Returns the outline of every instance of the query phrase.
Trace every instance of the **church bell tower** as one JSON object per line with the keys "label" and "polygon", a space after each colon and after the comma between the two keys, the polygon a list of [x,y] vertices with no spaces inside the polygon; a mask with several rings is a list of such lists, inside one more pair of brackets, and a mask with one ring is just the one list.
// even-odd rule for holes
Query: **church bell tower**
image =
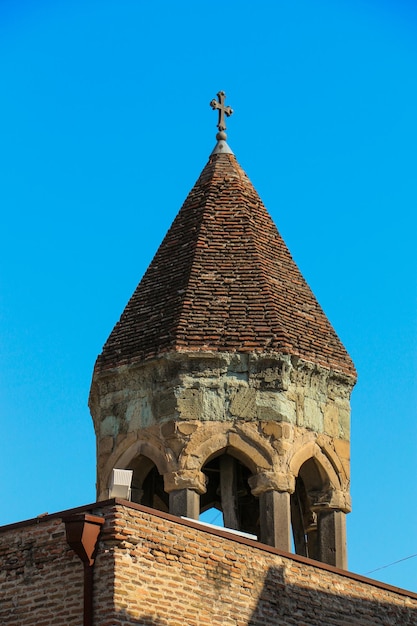
{"label": "church bell tower", "polygon": [[168,512],[197,519],[200,513],[213,507],[223,513],[224,526],[257,535],[259,541],[346,569],[345,515],[350,511],[350,471],[349,452],[350,394],[357,378],[353,363],[297,267],[255,189],[237,161],[226,141],[226,119],[233,111],[225,103],[225,92],[209,104],[219,115],[216,146],[97,359],[94,371],[89,402],[97,439],[97,498],[107,500],[113,468],[133,470],[132,501]]}

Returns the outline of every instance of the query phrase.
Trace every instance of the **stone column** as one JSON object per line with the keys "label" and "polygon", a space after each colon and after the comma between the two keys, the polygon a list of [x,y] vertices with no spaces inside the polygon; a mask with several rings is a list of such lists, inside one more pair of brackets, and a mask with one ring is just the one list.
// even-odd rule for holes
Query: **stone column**
{"label": "stone column", "polygon": [[260,542],[273,546],[287,552],[291,551],[291,523],[290,496],[289,492],[267,491],[259,495],[260,515]]}
{"label": "stone column", "polygon": [[239,524],[237,514],[238,509],[237,498],[236,461],[231,457],[223,454],[220,458],[220,484],[221,502],[223,513],[224,527],[232,529],[239,530]]}
{"label": "stone column", "polygon": [[186,517],[198,520],[200,511],[200,497],[198,493],[192,489],[179,489],[181,490],[176,490],[169,493],[169,512],[174,515]]}
{"label": "stone column", "polygon": [[347,569],[346,523],[346,515],[351,509],[350,493],[335,489],[326,489],[328,490],[310,492],[309,496],[312,503],[311,510],[317,514],[317,559],[324,563],[335,566],[341,569]]}
{"label": "stone column", "polygon": [[260,541],[266,544],[287,552],[291,552],[291,514],[290,495],[294,490],[295,480],[291,475],[265,471],[252,477],[248,480],[254,495],[259,497],[260,513]]}
{"label": "stone column", "polygon": [[346,529],[346,517],[344,511],[328,508],[317,511],[318,519],[318,557],[321,562],[336,566],[341,569],[347,569]]}
{"label": "stone column", "polygon": [[169,512],[174,515],[188,517],[192,519],[198,519],[200,512],[200,495],[206,492],[206,476],[201,472],[197,470],[180,470],[175,472],[171,472],[164,475],[164,488],[165,492],[169,493]]}

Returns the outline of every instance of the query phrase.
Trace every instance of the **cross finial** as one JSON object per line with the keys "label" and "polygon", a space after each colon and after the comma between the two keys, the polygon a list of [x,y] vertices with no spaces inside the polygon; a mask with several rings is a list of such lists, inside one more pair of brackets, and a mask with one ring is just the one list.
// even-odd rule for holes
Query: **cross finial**
{"label": "cross finial", "polygon": [[214,99],[210,102],[210,106],[211,106],[213,110],[218,110],[219,112],[218,124],[217,125],[219,132],[216,137],[219,141],[220,139],[225,140],[227,135],[223,132],[226,130],[225,116],[229,117],[234,112],[230,106],[225,106],[224,102],[225,102],[226,95],[224,91],[219,91],[217,95],[218,101]]}

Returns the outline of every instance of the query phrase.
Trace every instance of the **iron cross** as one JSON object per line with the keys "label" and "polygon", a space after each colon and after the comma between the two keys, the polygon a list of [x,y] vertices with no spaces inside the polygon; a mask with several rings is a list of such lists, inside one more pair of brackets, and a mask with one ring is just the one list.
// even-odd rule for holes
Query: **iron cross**
{"label": "iron cross", "polygon": [[234,112],[230,106],[225,106],[224,102],[225,102],[226,95],[224,91],[219,91],[217,95],[218,99],[218,102],[214,99],[209,103],[213,110],[219,110],[219,118],[217,126],[220,132],[226,130],[225,115],[228,117]]}

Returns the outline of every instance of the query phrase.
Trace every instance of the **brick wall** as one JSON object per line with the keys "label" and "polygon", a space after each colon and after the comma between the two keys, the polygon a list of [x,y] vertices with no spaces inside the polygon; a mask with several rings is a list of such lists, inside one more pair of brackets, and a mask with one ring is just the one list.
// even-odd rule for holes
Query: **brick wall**
{"label": "brick wall", "polygon": [[[182,524],[129,507],[114,506],[108,513],[108,525],[103,534],[103,544],[112,551],[115,559],[116,581],[114,596],[115,614],[120,619],[111,624],[146,624],[158,626],[205,626],[212,625],[233,626],[290,624],[343,625],[379,624],[384,625],[417,625],[417,595],[397,593],[383,585],[369,583],[359,577],[347,576],[330,567],[312,565],[312,561],[300,558],[286,558],[273,548],[260,547],[249,540],[231,539],[222,530],[215,535],[186,522]],[[104,579],[97,582],[97,593],[104,593]],[[97,559],[98,575],[101,565]]]}
{"label": "brick wall", "polygon": [[[82,510],[105,515],[106,522],[101,532],[94,569],[94,586],[95,626],[126,626],[144,624],[151,626],[221,626],[304,625],[417,625],[417,594],[400,590],[297,557],[287,557],[275,549],[234,537],[224,531],[204,530],[194,523],[181,520],[132,504],[112,501]],[[82,624],[83,565],[66,544],[65,531],[60,515],[0,529],[0,624],[7,626],[31,626],[40,625],[69,626]]]}
{"label": "brick wall", "polygon": [[71,626],[78,626],[82,625],[83,605],[83,565],[67,545],[64,526],[60,519],[52,516],[0,529],[0,625],[11,626],[49,626],[53,624]]}

